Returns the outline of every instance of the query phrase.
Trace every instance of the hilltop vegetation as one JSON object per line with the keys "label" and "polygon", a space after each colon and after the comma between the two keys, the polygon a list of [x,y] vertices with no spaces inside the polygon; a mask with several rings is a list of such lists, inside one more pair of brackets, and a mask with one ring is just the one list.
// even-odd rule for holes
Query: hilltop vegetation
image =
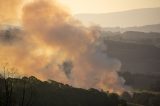
{"label": "hilltop vegetation", "polygon": [[103,31],[102,33],[103,37],[102,35],[103,39],[105,39],[110,40],[118,42],[127,43],[139,44],[148,45],[152,45],[158,47],[160,47],[160,33],[152,32],[146,32],[148,33],[144,32],[130,31],[122,32],[124,33],[120,32],[109,32]]}
{"label": "hilltop vegetation", "polygon": [[154,24],[152,25],[147,25],[141,26],[127,27],[123,28],[119,27],[106,27],[102,30],[106,31],[117,32],[124,32],[131,31],[144,32],[149,32],[147,33],[151,32],[155,32],[160,33],[160,24]]}
{"label": "hilltop vegetation", "polygon": [[64,84],[51,80],[46,81],[42,81],[33,76],[29,77],[17,78],[10,78],[4,79],[1,75],[0,80],[0,106],[159,106],[160,94],[153,94],[145,92],[133,92],[131,97],[130,93],[125,92],[120,96],[119,96],[115,93],[111,93],[97,90],[92,88],[87,90],[85,89],[79,88],[75,88],[66,84]]}
{"label": "hilltop vegetation", "polygon": [[126,106],[126,102],[120,98],[117,94],[113,93],[108,93],[94,89],[92,88],[87,90],[79,88],[75,88],[70,86],[66,84],[67,85],[50,80],[48,81],[42,81],[32,76],[32,77],[15,78],[10,78],[4,79],[2,76],[0,79],[0,106]]}

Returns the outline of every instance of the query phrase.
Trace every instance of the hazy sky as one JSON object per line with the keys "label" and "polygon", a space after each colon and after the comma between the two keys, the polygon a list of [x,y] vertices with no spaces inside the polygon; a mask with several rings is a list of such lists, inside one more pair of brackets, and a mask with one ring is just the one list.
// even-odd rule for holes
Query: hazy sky
{"label": "hazy sky", "polygon": [[160,7],[160,0],[57,0],[61,2],[70,8],[70,9],[73,14],[80,13],[100,13],[113,12],[127,10],[141,8],[145,8]]}

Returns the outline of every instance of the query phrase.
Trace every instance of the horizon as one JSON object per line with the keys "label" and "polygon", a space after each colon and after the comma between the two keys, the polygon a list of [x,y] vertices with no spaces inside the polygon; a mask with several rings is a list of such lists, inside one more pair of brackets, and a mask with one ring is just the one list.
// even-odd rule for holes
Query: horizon
{"label": "horizon", "polygon": [[68,106],[91,106],[95,105],[100,106],[160,106],[160,54],[160,0],[92,0],[8,0],[0,0],[0,106]]}
{"label": "horizon", "polygon": [[142,8],[138,8],[126,10],[117,11],[113,12],[106,12],[102,13],[104,12],[100,13],[78,13],[72,15],[93,15],[91,14],[96,15],[100,15],[111,14],[125,12],[136,11],[140,10],[149,9],[160,9],[160,5],[159,7],[154,7]]}
{"label": "horizon", "polygon": [[88,1],[82,0],[59,0],[57,1],[61,3],[69,9],[72,14],[90,13],[109,13],[123,11],[131,10],[135,9],[146,8],[153,8],[160,7],[160,1],[158,0],[140,0],[142,1],[136,0],[117,0],[119,1],[115,0],[86,0]]}

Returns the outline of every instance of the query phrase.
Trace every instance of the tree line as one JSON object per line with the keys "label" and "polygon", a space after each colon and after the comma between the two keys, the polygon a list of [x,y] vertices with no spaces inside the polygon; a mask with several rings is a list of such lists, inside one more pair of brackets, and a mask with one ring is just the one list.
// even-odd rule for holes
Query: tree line
{"label": "tree line", "polygon": [[42,81],[33,76],[27,77],[17,78],[5,75],[7,74],[5,73],[4,75],[0,75],[0,106],[127,106],[127,105],[126,101],[122,99],[115,93],[111,93],[97,90],[92,88],[87,90],[85,89],[79,88],[75,88],[69,85],[60,83],[52,80],[44,81]]}

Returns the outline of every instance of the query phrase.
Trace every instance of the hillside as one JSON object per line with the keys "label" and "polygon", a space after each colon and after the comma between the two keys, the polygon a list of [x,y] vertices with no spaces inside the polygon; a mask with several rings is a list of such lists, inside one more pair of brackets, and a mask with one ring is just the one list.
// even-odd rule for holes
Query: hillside
{"label": "hillside", "polygon": [[139,26],[135,27],[137,26],[133,27],[128,27],[124,28],[118,27],[108,27],[102,29],[105,31],[117,32],[121,32],[132,31],[145,32],[155,32],[160,33],[160,24],[155,24],[151,25]]}
{"label": "hillside", "polygon": [[75,17],[83,22],[83,23],[88,24],[94,24],[99,25],[103,27],[125,27],[142,26],[146,25],[159,24],[160,22],[160,8],[143,8],[145,9],[140,9],[125,11],[112,13],[96,14],[79,14],[75,15]]}
{"label": "hillside", "polygon": [[156,47],[151,45],[139,44],[129,43],[125,42],[121,42],[109,40],[107,40],[105,41],[108,48],[108,52],[107,52],[110,56],[118,58],[122,63],[122,66],[121,71],[128,71],[132,73],[137,73],[154,74],[160,74],[160,55],[160,49]]}
{"label": "hillside", "polygon": [[123,42],[137,44],[152,45],[158,47],[160,47],[160,33],[150,32],[149,33],[143,32],[132,31],[128,31],[121,33],[123,32],[113,32],[107,31],[109,32],[103,31],[102,34],[104,36],[101,36],[105,38],[104,39],[116,41],[121,42]]}
{"label": "hillside", "polygon": [[120,99],[118,95],[113,93],[106,93],[102,91],[98,91],[98,90],[92,88],[92,89],[87,90],[79,88],[74,88],[66,84],[67,85],[54,81],[51,80],[47,81],[42,81],[32,76],[33,77],[26,78],[28,77],[23,77],[22,79],[16,78],[10,78],[4,79],[0,76],[0,106],[117,106],[121,105],[122,106],[126,106],[126,102],[125,101]]}
{"label": "hillside", "polygon": [[33,76],[29,77],[17,78],[8,78],[4,79],[2,75],[0,75],[0,106],[159,106],[159,101],[160,95],[158,94],[153,94],[145,92],[133,92],[132,95],[133,93],[132,97],[129,93],[125,92],[120,96],[114,93],[111,93],[97,90],[92,88],[87,90],[85,89],[79,88],[75,88],[66,84],[64,84],[51,80],[46,81],[42,81]]}
{"label": "hillside", "polygon": [[155,75],[149,74],[143,74],[145,73],[141,74],[137,73],[124,72],[120,72],[119,75],[123,77],[125,80],[125,85],[127,85],[131,87],[132,87],[133,91],[139,92],[143,91],[148,92],[152,92],[150,93],[156,94],[158,92],[160,95],[160,84],[159,86],[160,80],[160,75],[156,74]]}

